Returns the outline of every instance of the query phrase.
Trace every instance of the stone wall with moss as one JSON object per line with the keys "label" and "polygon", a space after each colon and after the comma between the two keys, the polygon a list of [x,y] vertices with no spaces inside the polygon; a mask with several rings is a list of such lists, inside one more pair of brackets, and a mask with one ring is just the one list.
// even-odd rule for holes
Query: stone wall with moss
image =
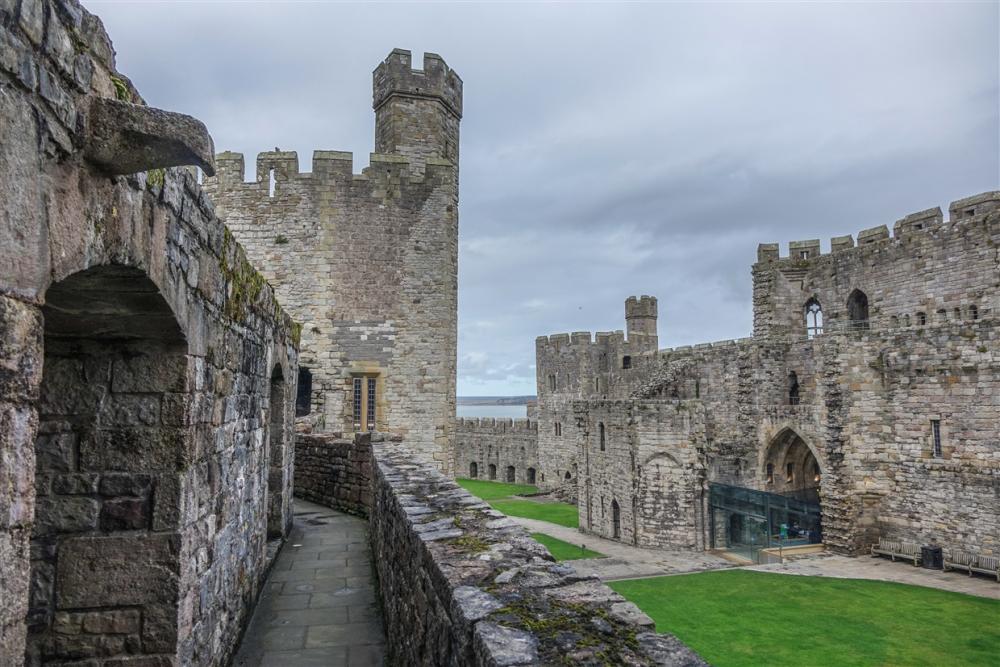
{"label": "stone wall with moss", "polygon": [[[211,156],[196,160],[192,141],[211,146],[203,125],[191,118],[149,108],[127,78],[116,70],[111,42],[98,19],[73,0],[0,0],[0,171],[5,177],[0,207],[0,664],[95,664],[220,665],[229,660],[267,570],[269,540],[280,539],[291,520],[292,429],[298,331],[220,220],[190,167],[172,165],[210,164]],[[127,118],[130,124],[101,125],[102,112]]]}

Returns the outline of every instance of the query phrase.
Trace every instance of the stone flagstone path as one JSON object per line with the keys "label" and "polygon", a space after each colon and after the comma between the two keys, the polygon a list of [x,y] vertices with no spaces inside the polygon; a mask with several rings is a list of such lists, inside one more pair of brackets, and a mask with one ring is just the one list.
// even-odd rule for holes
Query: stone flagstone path
{"label": "stone flagstone path", "polygon": [[362,667],[381,665],[385,639],[381,619],[376,609],[365,520],[296,498],[294,527],[271,572],[233,665],[240,667],[339,666]]}

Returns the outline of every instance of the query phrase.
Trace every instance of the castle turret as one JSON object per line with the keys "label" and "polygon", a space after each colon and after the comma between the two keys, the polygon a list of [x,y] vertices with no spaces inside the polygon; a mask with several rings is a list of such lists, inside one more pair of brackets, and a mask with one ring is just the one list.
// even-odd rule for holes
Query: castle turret
{"label": "castle turret", "polygon": [[376,115],[375,152],[401,155],[410,160],[410,169],[415,173],[422,173],[428,160],[443,158],[451,162],[457,172],[459,153],[459,126],[462,114],[462,81],[438,54],[424,53],[423,70],[412,69],[411,51],[395,49],[373,72],[373,105]]}
{"label": "castle turret", "polygon": [[657,327],[657,316],[658,310],[656,297],[644,295],[638,298],[634,296],[628,298],[625,303],[625,315],[628,341],[655,350],[658,344]]}

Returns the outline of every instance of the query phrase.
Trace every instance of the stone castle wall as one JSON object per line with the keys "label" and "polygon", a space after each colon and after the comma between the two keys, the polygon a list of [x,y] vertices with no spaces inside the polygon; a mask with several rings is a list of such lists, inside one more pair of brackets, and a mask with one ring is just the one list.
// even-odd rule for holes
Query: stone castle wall
{"label": "stone castle wall", "polygon": [[112,46],[99,20],[71,0],[0,2],[0,167],[6,187],[0,206],[0,488],[0,664],[103,664],[222,665],[229,659],[268,568],[268,539],[280,539],[291,520],[292,426],[298,331],[221,222],[186,164],[211,169],[211,141],[203,126],[192,118],[147,107],[126,77],[116,71]]}
{"label": "stone castle wall", "polygon": [[537,472],[538,455],[537,448],[538,440],[537,423],[529,419],[464,418],[456,420],[456,476],[525,484],[539,484],[545,481]]}
{"label": "stone castle wall", "polygon": [[258,155],[254,180],[246,183],[243,155],[228,152],[218,156],[218,176],[204,183],[222,217],[276,291],[281,302],[303,326],[301,365],[312,373],[311,414],[307,417],[311,430],[349,433],[362,428],[355,420],[354,377],[377,377],[376,429],[401,435],[428,448],[423,454],[447,472],[453,461],[457,327],[458,129],[461,112],[461,82],[439,57],[427,53],[423,70],[411,70],[409,52],[396,50],[375,71],[376,151],[362,174],[354,174],[351,153],[315,151],[310,172],[302,172],[295,152],[271,152]]}
{"label": "stone castle wall", "polygon": [[[802,439],[817,461],[825,543],[835,549],[855,553],[881,535],[991,554],[997,553],[997,407],[991,398],[996,390],[996,286],[1000,193],[987,193],[953,203],[947,224],[937,209],[908,216],[896,224],[893,238],[885,229],[861,233],[857,248],[849,237],[834,238],[833,253],[820,254],[818,242],[793,242],[790,258],[779,258],[776,245],[762,245],[754,271],[755,337],[642,353],[624,370],[611,345],[599,346],[585,332],[538,339],[539,471],[577,467],[581,527],[611,538],[616,533],[612,501],[618,506],[618,539],[641,544],[703,548],[708,543],[706,493],[713,482],[777,492],[784,491],[783,473],[767,478],[767,467],[789,433]],[[824,334],[808,337],[804,306],[811,297],[823,304]],[[868,321],[851,323],[846,301],[855,289],[868,295]],[[940,422],[942,452],[934,455],[932,420]],[[617,341],[621,335],[598,335],[598,342]],[[600,451],[599,428],[605,426],[605,451]],[[551,374],[564,379],[552,390]]]}

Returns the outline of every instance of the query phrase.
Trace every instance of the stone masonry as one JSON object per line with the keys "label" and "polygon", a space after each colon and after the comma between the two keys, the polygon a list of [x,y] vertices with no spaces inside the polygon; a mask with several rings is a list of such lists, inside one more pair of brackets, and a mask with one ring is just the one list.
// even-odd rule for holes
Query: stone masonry
{"label": "stone masonry", "polygon": [[531,462],[538,461],[538,442],[537,423],[530,419],[504,419],[483,418],[479,419],[458,419],[456,431],[456,476],[525,484],[536,484],[542,480]]}
{"label": "stone masonry", "polygon": [[850,553],[862,552],[878,535],[990,555],[1000,554],[1000,409],[996,403],[1000,349],[997,332],[1000,193],[988,192],[951,203],[948,222],[939,208],[922,211],[896,221],[891,236],[886,225],[831,240],[831,253],[821,253],[819,240],[791,242],[788,257],[780,257],[777,244],[761,244],[754,268],[754,337],[666,350],[656,349],[657,299],[630,297],[626,303],[627,332],[554,334],[537,339],[537,443],[526,441],[511,449],[505,429],[474,421],[459,425],[458,474],[487,477],[490,457],[496,458],[498,480],[507,466],[536,472],[536,485],[578,500],[582,529],[641,546],[704,549],[712,547],[709,485],[718,483],[779,493],[815,495],[822,506],[823,541],[831,548]]}
{"label": "stone masonry", "polygon": [[[218,176],[204,181],[221,217],[275,289],[282,304],[297,321],[303,322],[301,372],[311,374],[311,396],[305,397],[301,420],[309,431],[349,433],[373,429],[402,435],[443,471],[450,472],[453,459],[457,325],[457,260],[459,123],[462,112],[462,81],[437,54],[425,54],[422,70],[411,69],[411,52],[396,49],[374,71],[375,150],[362,174],[353,174],[351,152],[314,151],[311,172],[302,172],[295,152],[271,152],[258,155],[254,180],[245,183],[244,157],[234,152],[217,155]],[[304,379],[299,391],[310,391]]]}
{"label": "stone masonry", "polygon": [[293,406],[299,331],[218,217],[194,176],[195,167],[212,172],[214,148],[205,127],[193,118],[148,107],[126,77],[115,69],[114,52],[100,21],[73,0],[0,0],[0,172],[4,177],[4,196],[0,200],[0,665],[49,664],[100,666],[223,665],[231,656],[274,552],[291,520]]}
{"label": "stone masonry", "polygon": [[[951,203],[948,222],[939,209],[924,210],[897,221],[891,236],[885,225],[850,236],[833,238],[830,253],[821,253],[819,240],[791,242],[788,257],[780,257],[777,244],[761,244],[754,268],[754,337],[666,350],[629,348],[632,333],[560,334],[537,339],[539,458],[517,463],[538,468],[540,486],[550,488],[560,478],[577,480],[581,528],[638,545],[710,548],[709,484],[718,483],[785,494],[814,494],[822,508],[823,541],[833,549],[850,553],[862,552],[878,535],[989,555],[1000,553],[1000,406],[997,402],[1000,359],[996,315],[1000,302],[1000,192],[988,192]],[[626,303],[632,309],[646,298]]]}

